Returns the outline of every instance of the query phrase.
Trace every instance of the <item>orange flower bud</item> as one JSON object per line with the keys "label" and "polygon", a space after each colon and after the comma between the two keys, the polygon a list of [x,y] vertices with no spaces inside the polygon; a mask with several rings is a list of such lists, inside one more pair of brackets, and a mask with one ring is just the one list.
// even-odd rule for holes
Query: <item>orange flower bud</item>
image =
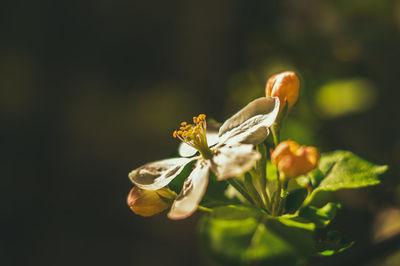
{"label": "orange flower bud", "polygon": [[298,99],[300,82],[299,79],[295,73],[290,71],[286,71],[275,75],[269,78],[266,85],[265,91],[267,96],[278,97],[280,101],[280,110],[285,106],[286,102],[288,103],[288,109],[291,109]]}
{"label": "orange flower bud", "polygon": [[289,178],[295,178],[299,176],[307,173],[316,168],[319,158],[319,154],[316,148],[311,146],[301,146],[297,143],[291,140],[287,140],[279,144],[271,154],[271,160],[277,167],[279,171]]}
{"label": "orange flower bud", "polygon": [[[172,191],[167,188],[163,188],[155,191],[147,190],[140,189],[139,187],[135,186],[131,190],[127,198],[127,203],[128,205],[134,213],[143,216],[151,216],[160,212],[170,207],[172,204],[172,200],[175,199],[176,194]],[[169,204],[168,201],[171,201]]]}

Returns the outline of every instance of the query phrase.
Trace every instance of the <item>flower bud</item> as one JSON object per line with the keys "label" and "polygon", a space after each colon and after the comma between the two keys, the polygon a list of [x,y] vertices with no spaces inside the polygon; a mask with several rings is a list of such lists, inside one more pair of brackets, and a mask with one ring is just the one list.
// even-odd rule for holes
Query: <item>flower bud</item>
{"label": "flower bud", "polygon": [[319,154],[316,148],[311,146],[301,146],[297,143],[291,140],[286,140],[288,141],[281,142],[273,151],[271,155],[271,161],[277,166],[278,170],[288,178],[295,178],[299,176],[307,173],[316,168],[319,158]]}
{"label": "flower bud", "polygon": [[176,194],[172,191],[167,188],[163,188],[155,191],[149,190],[143,190],[136,186],[131,189],[131,190],[127,198],[127,203],[128,205],[134,213],[143,216],[151,216],[160,212],[168,208],[172,205],[172,202],[175,198]]}
{"label": "flower bud", "polygon": [[286,103],[286,101],[288,105],[288,109],[291,109],[298,99],[300,82],[299,79],[295,73],[290,71],[286,71],[275,75],[269,78],[266,85],[265,91],[267,96],[278,97],[280,101],[280,109],[282,110]]}

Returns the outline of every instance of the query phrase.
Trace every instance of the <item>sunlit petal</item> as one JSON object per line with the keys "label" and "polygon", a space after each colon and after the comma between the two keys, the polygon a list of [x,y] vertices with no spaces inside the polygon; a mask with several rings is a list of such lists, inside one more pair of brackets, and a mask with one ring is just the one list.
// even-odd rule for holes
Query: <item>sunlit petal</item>
{"label": "sunlit petal", "polygon": [[223,180],[234,177],[240,177],[244,173],[252,168],[261,157],[260,153],[255,150],[253,145],[245,144],[233,146],[227,145],[222,145],[218,150],[211,160],[212,170],[215,174],[219,180]]}
{"label": "sunlit petal", "polygon": [[206,190],[209,178],[210,168],[211,168],[209,160],[199,160],[195,168],[186,180],[183,186],[182,190],[174,202],[168,215],[169,219],[182,219],[186,218],[191,215],[196,211],[201,200]]}
{"label": "sunlit petal", "polygon": [[219,136],[221,137],[228,132],[239,126],[249,119],[255,116],[260,115],[270,115],[270,120],[272,120],[272,124],[275,120],[279,109],[279,99],[276,97],[270,97],[262,97],[252,101],[246,106],[226,121],[221,127],[219,131]]}
{"label": "sunlit petal", "polygon": [[273,110],[266,114],[259,114],[252,117],[245,121],[241,124],[234,128],[229,131],[225,132],[220,138],[219,143],[225,143],[233,145],[239,143],[256,145],[260,143],[265,140],[269,133],[269,128],[275,121],[277,117],[279,110],[279,99],[275,97],[276,103]]}
{"label": "sunlit petal", "polygon": [[169,184],[176,176],[180,174],[186,165],[191,161],[198,158],[171,158],[173,159],[168,159],[154,162],[146,164],[132,171],[129,175],[130,180],[135,184],[142,189],[149,190],[156,190],[161,188]]}

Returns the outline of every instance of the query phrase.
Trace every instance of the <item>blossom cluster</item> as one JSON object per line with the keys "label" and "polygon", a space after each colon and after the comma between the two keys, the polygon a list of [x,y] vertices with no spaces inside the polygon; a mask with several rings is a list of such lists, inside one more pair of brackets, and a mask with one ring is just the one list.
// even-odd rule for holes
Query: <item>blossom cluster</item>
{"label": "blossom cluster", "polygon": [[[219,129],[211,128],[207,129],[206,115],[202,114],[193,118],[193,124],[182,122],[179,129],[173,132],[173,136],[182,141],[179,151],[181,157],[162,160],[146,164],[132,171],[128,176],[134,185],[126,202],[134,213],[144,216],[150,216],[163,211],[169,208],[168,217],[172,219],[183,219],[193,214],[200,206],[203,197],[206,192],[211,173],[220,182],[226,181],[240,193],[248,202],[264,209],[273,215],[283,214],[280,205],[285,197],[285,190],[288,180],[306,174],[315,168],[318,162],[319,155],[315,147],[304,147],[291,140],[284,141],[279,143],[279,127],[288,113],[293,107],[298,99],[300,83],[299,79],[294,72],[288,71],[273,76],[268,80],[265,90],[266,95],[251,102],[223,123]],[[260,161],[265,163],[269,160],[277,166],[278,178],[277,182],[279,191],[275,191],[273,196],[267,187],[267,178],[261,169],[265,169],[266,165],[260,167]],[[168,188],[169,183],[179,176],[185,173],[186,167],[192,167],[178,195]],[[270,153],[266,152],[262,153],[259,148],[264,145],[270,149]],[[247,177],[251,173],[253,178],[249,185]],[[273,135],[272,141],[268,141],[270,135]]]}

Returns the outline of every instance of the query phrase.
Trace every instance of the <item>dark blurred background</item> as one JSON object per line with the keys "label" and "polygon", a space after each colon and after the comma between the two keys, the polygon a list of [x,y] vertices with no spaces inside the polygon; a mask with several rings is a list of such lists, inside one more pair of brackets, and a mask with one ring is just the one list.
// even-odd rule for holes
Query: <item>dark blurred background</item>
{"label": "dark blurred background", "polygon": [[344,206],[333,226],[355,241],[356,245],[346,252],[328,259],[313,259],[310,265],[400,265],[400,187],[399,183],[400,147],[399,103],[400,49],[400,2],[393,0],[318,1],[314,0],[262,1],[128,1],[124,0],[60,1],[15,1],[2,1],[0,12],[0,70],[1,164],[0,265],[214,265],[202,251],[196,233],[197,214],[183,221],[170,221],[162,214],[148,219],[134,215],[126,205],[125,199],[132,186],[127,177],[128,172],[144,163],[168,157],[175,152],[178,142],[172,138],[172,131],[182,122],[201,112],[222,121],[255,97],[263,96],[265,83],[270,75],[285,70],[295,70],[301,77],[301,96],[286,125],[284,136],[293,138],[303,144],[318,145],[321,151],[348,149],[373,162],[390,165],[391,170],[380,187],[337,194]]}

